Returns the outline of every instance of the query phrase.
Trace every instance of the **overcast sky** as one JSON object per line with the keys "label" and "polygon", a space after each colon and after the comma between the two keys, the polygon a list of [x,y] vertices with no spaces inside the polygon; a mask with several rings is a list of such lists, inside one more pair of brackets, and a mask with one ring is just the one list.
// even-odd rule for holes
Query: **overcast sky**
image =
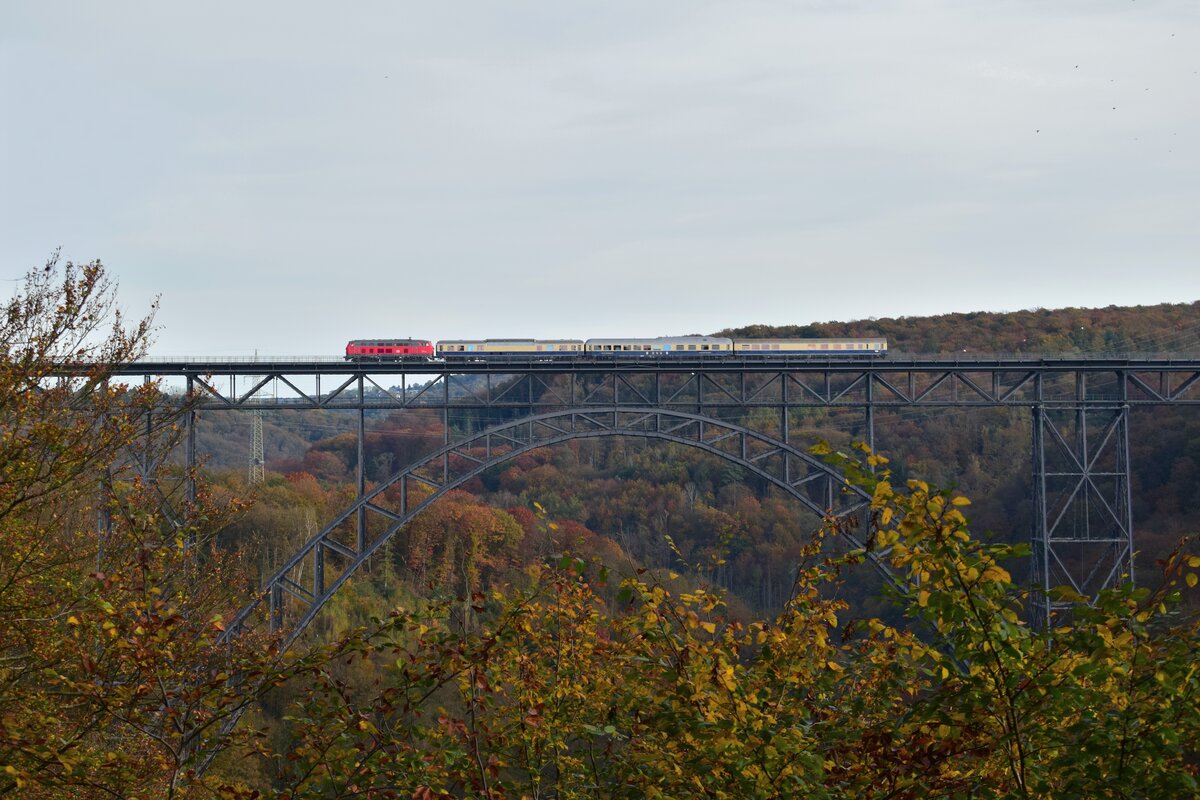
{"label": "overcast sky", "polygon": [[0,276],[10,281],[61,246],[64,258],[104,261],[120,280],[123,305],[134,312],[161,295],[157,354],[335,354],[354,337],[590,336],[683,334],[751,323],[789,323],[962,311],[1192,301],[1200,298],[1200,4],[1194,0],[907,2],[602,2],[270,3],[50,2],[9,0],[0,5]]}

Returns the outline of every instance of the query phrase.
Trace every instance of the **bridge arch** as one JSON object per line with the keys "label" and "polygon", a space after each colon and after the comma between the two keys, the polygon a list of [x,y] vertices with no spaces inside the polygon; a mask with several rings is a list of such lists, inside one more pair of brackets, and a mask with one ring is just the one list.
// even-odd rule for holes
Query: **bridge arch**
{"label": "bridge arch", "polygon": [[[660,440],[695,447],[731,462],[784,491],[820,517],[845,517],[869,504],[870,496],[860,487],[849,485],[836,469],[791,444],[738,424],[699,414],[656,408],[615,407],[560,410],[505,422],[460,439],[407,466],[372,487],[302,545],[268,580],[257,598],[235,616],[221,638],[232,636],[265,610],[272,631],[286,628],[285,641],[289,643],[311,623],[327,601],[375,552],[410,521],[444,495],[499,464],[536,449],[578,439],[620,436]],[[327,580],[326,563],[330,555],[341,560],[341,572]],[[285,601],[300,606],[297,620],[289,624],[285,619]],[[372,534],[367,519],[382,518],[382,530]],[[347,528],[354,528],[355,542],[345,542]],[[410,488],[419,484],[425,487],[416,498]],[[851,534],[846,534],[855,548],[864,546]]]}

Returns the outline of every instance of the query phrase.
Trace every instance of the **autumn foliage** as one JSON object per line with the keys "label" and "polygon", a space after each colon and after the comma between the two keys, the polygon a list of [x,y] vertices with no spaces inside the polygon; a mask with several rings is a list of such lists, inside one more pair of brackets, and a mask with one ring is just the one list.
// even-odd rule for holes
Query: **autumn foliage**
{"label": "autumn foliage", "polygon": [[[202,485],[192,498],[183,489],[187,474],[163,460],[177,432],[179,404],[165,404],[156,386],[122,386],[111,375],[112,366],[143,355],[152,319],[126,324],[114,306],[115,292],[100,263],[60,265],[56,258],[29,275],[0,318],[0,795],[27,798],[163,798],[195,793],[205,782],[198,773],[209,757],[232,741],[222,727],[255,699],[261,682],[282,679],[287,669],[263,639],[248,635],[230,646],[216,644],[225,620],[246,600],[246,579],[235,560],[211,548],[211,536],[242,507],[237,501],[213,502]],[[215,777],[207,783],[216,792],[225,784]]]}
{"label": "autumn foliage", "polygon": [[[1179,551],[1162,565],[1165,578],[1158,590],[1115,589],[1044,630],[1024,622],[1028,596],[1004,567],[1015,548],[978,541],[967,530],[967,499],[914,480],[894,487],[884,457],[868,456],[874,472],[853,459],[826,451],[850,477],[872,492],[870,548],[838,557],[822,556],[821,537],[838,535],[833,521],[809,544],[785,610],[770,621],[740,623],[727,618],[719,591],[671,591],[651,572],[615,579],[608,570],[568,556],[528,569],[525,583],[471,598],[477,622],[467,627],[453,602],[396,610],[362,640],[361,656],[379,668],[369,693],[321,674],[286,719],[297,740],[286,769],[287,797],[381,797],[1179,797],[1196,793],[1199,675],[1194,662],[1200,632],[1195,615],[1180,611],[1181,593],[1195,584],[1200,558]],[[836,589],[867,566],[875,558],[896,577],[889,596],[911,622],[903,626],[849,617]],[[614,604],[606,598],[609,581],[621,585]]]}
{"label": "autumn foliage", "polygon": [[[253,593],[259,571],[270,571],[304,537],[353,495],[343,484],[352,451],[336,436],[260,487],[249,505],[228,475],[183,493],[191,474],[167,460],[181,405],[167,403],[156,387],[119,386],[110,365],[139,356],[148,338],[149,319],[127,325],[113,312],[113,292],[99,264],[61,266],[54,261],[30,275],[0,324],[0,796],[40,798],[668,798],[1185,797],[1200,793],[1196,588],[1200,560],[1187,539],[1163,556],[1153,588],[1117,587],[1091,602],[1057,589],[1054,599],[1078,604],[1045,627],[1028,624],[1031,595],[1009,572],[1025,548],[972,535],[965,495],[938,489],[876,454],[823,445],[813,451],[873,498],[859,520],[827,520],[809,537],[779,498],[744,486],[737,470],[676,459],[672,450],[611,450],[604,469],[580,446],[524,456],[471,485],[497,502],[490,508],[465,492],[451,493],[410,524],[325,609],[339,624],[318,625],[288,653],[277,652],[271,637],[247,631],[218,646],[224,622]],[[404,451],[437,440],[421,418],[391,420],[371,445],[372,470],[386,471]],[[729,590],[731,565],[769,588],[755,600],[776,610],[760,619]],[[878,612],[846,601],[881,570],[889,576]],[[864,549],[837,547],[844,525],[866,534]],[[647,531],[685,533],[648,542]]]}

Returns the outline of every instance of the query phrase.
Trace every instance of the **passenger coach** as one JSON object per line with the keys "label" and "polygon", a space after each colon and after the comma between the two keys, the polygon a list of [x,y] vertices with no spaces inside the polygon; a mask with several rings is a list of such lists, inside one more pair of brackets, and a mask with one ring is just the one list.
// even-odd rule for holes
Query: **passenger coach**
{"label": "passenger coach", "polygon": [[455,340],[441,341],[437,343],[436,353],[438,357],[451,360],[473,360],[491,357],[516,356],[535,358],[556,358],[582,355],[585,343],[581,340],[491,339],[484,340]]}
{"label": "passenger coach", "polygon": [[730,355],[734,349],[732,339],[717,337],[690,336],[685,337],[630,338],[616,339],[589,339],[586,343],[586,352],[592,356],[642,355],[647,356],[693,356]]}
{"label": "passenger coach", "polygon": [[761,356],[766,357],[791,355],[810,356],[822,355],[839,356],[884,356],[887,351],[887,342],[885,338],[867,338],[863,339],[841,338],[829,338],[825,339],[773,339],[735,340],[734,351],[738,356],[749,357]]}

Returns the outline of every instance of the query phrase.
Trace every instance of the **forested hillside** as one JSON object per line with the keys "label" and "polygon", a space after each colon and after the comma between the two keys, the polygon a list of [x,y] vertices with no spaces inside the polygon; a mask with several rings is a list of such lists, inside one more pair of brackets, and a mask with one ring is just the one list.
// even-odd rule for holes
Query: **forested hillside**
{"label": "forested hillside", "polygon": [[1194,303],[1128,307],[1111,306],[1103,309],[1038,309],[1004,313],[992,312],[959,313],[928,317],[907,317],[783,326],[753,325],[724,329],[716,335],[747,338],[784,337],[885,336],[891,349],[912,353],[980,352],[1011,353],[1105,353],[1200,352],[1200,300]]}
{"label": "forested hillside", "polygon": [[[616,565],[681,568],[699,563],[711,564],[702,577],[727,589],[751,614],[773,610],[786,598],[792,576],[790,567],[817,521],[797,505],[725,462],[690,448],[637,441],[599,440],[574,443],[529,454],[486,472],[451,503],[455,507],[478,506],[478,515],[497,515],[488,525],[504,527],[539,505],[559,528],[557,547],[604,541],[606,557]],[[1131,308],[1040,310],[1011,313],[980,313],[782,327],[752,326],[719,332],[741,337],[886,335],[894,351],[1122,352],[1200,349],[1200,303]],[[976,499],[970,515],[976,528],[1010,542],[1028,541],[1032,523],[1031,422],[1028,410],[1018,409],[900,409],[876,414],[876,447],[890,456],[897,475],[915,475],[959,488]],[[267,467],[273,475],[251,515],[228,533],[263,539],[264,569],[270,569],[274,554],[312,534],[350,497],[357,453],[351,412],[268,412],[265,417]],[[1135,411],[1131,446],[1135,522],[1145,579],[1152,579],[1153,562],[1200,519],[1200,416],[1189,409],[1155,409]],[[440,445],[440,415],[430,412],[378,412],[369,417],[365,454],[368,480],[378,480]],[[397,575],[427,590],[436,576],[449,576],[449,562],[462,557],[459,527],[438,512],[391,548]],[[855,411],[795,411],[790,426],[800,442],[828,441],[844,448],[864,435],[862,415]],[[248,422],[237,414],[208,414],[200,430],[218,468],[245,464]],[[531,551],[548,546],[523,544],[509,537],[485,555],[496,562],[525,563]],[[290,522],[263,516],[276,505]],[[860,589],[867,595],[877,588],[867,579]],[[428,552],[413,554],[418,538]]]}
{"label": "forested hillside", "polygon": [[[973,535],[971,521],[993,518],[997,531],[1016,541],[1026,495],[1012,453],[1029,433],[1008,413],[891,420],[892,459],[819,451],[871,499],[866,548],[847,551],[836,521],[822,524],[727,464],[687,449],[608,439],[534,451],[491,469],[411,522],[336,595],[306,634],[290,644],[263,619],[232,623],[269,572],[354,498],[357,445],[337,414],[274,415],[269,431],[286,431],[265,481],[249,488],[243,471],[210,466],[190,474],[168,458],[180,443],[180,408],[154,384],[121,385],[112,370],[145,353],[152,321],[114,314],[115,291],[99,262],[79,267],[54,260],[27,275],[0,330],[0,797],[76,800],[526,797],[1176,797],[1196,795],[1200,618],[1194,609],[1200,566],[1193,542],[1162,548],[1156,580],[1103,592],[1090,607],[1058,588],[1050,596],[1076,605],[1048,627],[1026,623],[1029,595],[1012,574],[1022,548]],[[1140,486],[1157,507],[1140,518],[1160,537],[1195,520],[1195,428],[1184,416],[1148,419],[1137,445],[1154,454],[1158,468],[1141,467]],[[372,416],[364,466],[372,481],[442,442],[439,415],[422,412]],[[804,412],[793,429],[846,445],[861,420]],[[927,482],[921,473],[942,474],[993,492],[985,504]],[[891,589],[876,592],[869,554],[887,562]],[[201,440],[219,445],[235,428],[226,417]]]}

